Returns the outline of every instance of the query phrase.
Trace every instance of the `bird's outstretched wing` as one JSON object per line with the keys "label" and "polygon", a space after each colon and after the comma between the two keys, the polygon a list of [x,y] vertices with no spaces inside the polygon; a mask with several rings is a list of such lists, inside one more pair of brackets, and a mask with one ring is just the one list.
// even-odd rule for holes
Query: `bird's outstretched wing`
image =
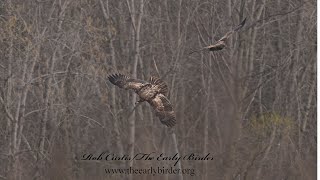
{"label": "bird's outstretched wing", "polygon": [[226,41],[233,33],[238,31],[245,25],[246,19],[246,17],[239,25],[234,28],[232,28],[234,29],[226,33],[223,37],[218,40],[219,41]]}
{"label": "bird's outstretched wing", "polygon": [[134,79],[122,74],[112,74],[108,76],[109,81],[113,84],[121,88],[128,89],[132,89],[136,91],[140,89],[146,84],[149,82],[147,82],[142,80],[136,79]]}
{"label": "bird's outstretched wing", "polygon": [[167,97],[162,94],[157,94],[152,100],[148,101],[153,108],[155,109],[156,115],[160,119],[161,123],[169,127],[173,127],[176,123],[176,119],[175,114],[173,110],[173,108],[170,102]]}
{"label": "bird's outstretched wing", "polygon": [[235,27],[233,31],[238,31],[245,25],[246,19],[246,18],[236,27]]}
{"label": "bird's outstretched wing", "polygon": [[149,81],[151,84],[152,85],[151,88],[153,88],[158,92],[162,94],[167,95],[168,91],[168,89],[167,85],[164,81],[157,77],[151,76],[149,80]]}

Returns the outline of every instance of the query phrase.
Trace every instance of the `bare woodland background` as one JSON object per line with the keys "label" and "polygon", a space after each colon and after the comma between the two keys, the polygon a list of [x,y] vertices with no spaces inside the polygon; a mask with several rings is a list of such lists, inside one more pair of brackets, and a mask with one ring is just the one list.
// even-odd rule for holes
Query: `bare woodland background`
{"label": "bare woodland background", "polygon": [[[196,176],[183,175],[183,179],[316,179],[316,1],[282,0],[114,0],[2,0],[0,4],[0,93],[0,179],[124,179],[124,175],[106,175],[103,168],[133,167],[167,166],[162,164],[141,161],[127,164],[119,162],[84,162],[79,160],[83,153],[99,153],[106,150],[113,153],[128,154],[139,152],[164,152],[172,154],[173,142],[147,103],[142,104],[129,116],[136,99],[132,92],[121,90],[106,81],[106,75],[112,72],[120,71],[141,79],[148,79],[150,75],[160,76],[167,82],[170,89],[169,97],[176,111],[178,123],[175,128],[179,151],[182,155],[192,152],[202,154],[209,152],[216,155],[216,161],[200,162],[182,161],[182,168],[195,168]],[[191,51],[211,44],[246,17],[248,21],[242,31],[228,40],[228,49],[215,53],[204,52],[187,55]],[[140,179],[177,179],[177,176],[141,176],[135,175],[127,178]]]}

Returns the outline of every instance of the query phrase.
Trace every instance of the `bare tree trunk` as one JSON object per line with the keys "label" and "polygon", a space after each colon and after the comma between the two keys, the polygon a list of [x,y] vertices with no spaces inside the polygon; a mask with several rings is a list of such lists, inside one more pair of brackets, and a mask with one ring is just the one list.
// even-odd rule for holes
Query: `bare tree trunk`
{"label": "bare tree trunk", "polygon": [[[112,101],[111,105],[114,122],[113,124],[114,126],[115,137],[115,141],[117,145],[117,148],[119,152],[119,154],[123,154],[123,148],[120,131],[119,128],[119,119],[117,111],[116,98],[116,88],[117,87],[113,86],[111,88],[111,97]],[[100,6],[101,6],[105,21],[106,21],[108,29],[107,28],[108,33],[108,37],[110,49],[111,59],[112,64],[112,68],[115,70],[117,65],[116,63],[115,50],[113,40],[114,42],[114,38],[111,32],[111,28],[110,28],[113,24],[111,23],[109,5],[109,0],[107,0],[106,4],[107,2],[106,9],[102,0],[100,0]]]}
{"label": "bare tree trunk", "polygon": [[257,173],[256,174],[255,179],[260,179],[262,167],[262,165],[269,154],[275,138],[276,134],[277,127],[273,127],[272,133],[267,147],[264,153],[263,158],[262,158],[258,167]]}
{"label": "bare tree trunk", "polygon": [[[137,70],[140,53],[140,33],[143,14],[144,6],[144,0],[139,0],[139,6],[138,11],[137,13],[135,9],[135,1],[133,0],[130,2],[127,0],[127,4],[129,11],[132,23],[133,28],[132,39],[133,44],[134,42],[133,50],[133,54],[134,58],[133,59],[134,63],[133,67],[132,76],[133,78],[137,78]],[[136,130],[135,123],[136,117],[134,111],[133,114],[130,118],[129,121],[129,149],[128,147],[130,157],[134,157],[135,136],[135,128]],[[132,98],[131,104],[131,108],[135,106],[136,98],[136,94],[134,94]],[[129,161],[129,166],[132,167],[133,165],[133,161]],[[130,180],[133,178],[131,173],[129,176]],[[138,15],[136,18],[136,12]]]}
{"label": "bare tree trunk", "polygon": [[[179,154],[178,145],[177,139],[174,131],[169,133],[171,133],[171,136],[173,144],[173,150],[175,154],[177,154],[175,153]],[[181,180],[183,180],[183,176],[182,173],[179,173],[178,175],[178,179]],[[181,165],[181,161],[180,160],[177,164],[177,167],[180,169],[182,169]],[[174,129],[169,129],[169,131],[173,130]]]}
{"label": "bare tree trunk", "polygon": [[[13,34],[11,31],[9,32],[11,37],[9,41],[9,46],[12,48],[9,48],[8,59],[7,82],[7,87],[6,96],[4,100],[3,105],[9,112],[10,108],[10,104],[12,104],[12,98],[11,100],[13,82],[12,81],[12,65],[14,56],[13,51]],[[12,132],[13,128],[13,120],[16,121],[16,119],[12,119],[13,117],[11,113],[10,113],[12,118],[11,118],[7,116],[6,121],[7,119],[7,126],[6,128],[8,131],[8,154],[13,156],[14,155],[13,150],[13,136],[9,136],[11,135],[9,133]],[[7,165],[7,172],[11,170],[10,169],[12,165],[11,159]],[[11,1],[9,4],[11,5]]]}
{"label": "bare tree trunk", "polygon": [[316,82],[314,81],[313,81],[309,91],[308,101],[307,103],[306,110],[303,120],[302,130],[305,131],[306,129],[309,116],[311,110],[310,107],[311,109],[311,104],[314,99],[315,90],[315,86]]}
{"label": "bare tree trunk", "polygon": [[[294,96],[294,100],[297,102],[290,101],[290,109],[289,113],[292,114],[295,112],[297,112],[298,129],[299,129],[298,134],[298,146],[299,152],[301,149],[301,132],[302,124],[300,106],[300,102],[299,96],[297,91],[298,91],[298,72],[300,57],[300,52],[301,50],[299,45],[298,45],[301,41],[302,40],[303,26],[304,26],[302,22],[303,10],[301,10],[300,12],[299,10],[298,23],[298,28],[295,41],[296,41],[296,48],[294,56],[294,59],[292,63],[292,72],[293,82],[291,82],[290,89],[290,93]],[[295,107],[293,106],[297,105],[297,109],[295,111],[294,109]],[[290,96],[289,97],[291,100]]]}
{"label": "bare tree trunk", "polygon": [[50,76],[48,79],[45,89],[45,96],[44,105],[45,109],[41,123],[40,130],[40,138],[38,147],[39,151],[37,154],[37,161],[38,159],[37,165],[37,169],[35,177],[36,179],[41,178],[43,171],[41,170],[45,168],[44,161],[43,163],[44,159],[42,159],[45,154],[45,149],[46,129],[48,127],[46,127],[48,119],[49,110],[50,105],[51,91],[52,84],[53,74],[56,58],[56,52],[54,52],[53,56],[52,54],[51,62],[49,58],[48,61],[48,74],[50,74]]}
{"label": "bare tree trunk", "polygon": [[[12,172],[14,175],[12,179],[16,179],[19,178],[20,174],[18,171],[19,162],[15,154],[19,151],[22,134],[23,126],[24,128],[25,118],[25,112],[27,97],[29,91],[30,85],[30,80],[32,79],[32,75],[34,71],[34,68],[39,57],[40,45],[38,45],[36,49],[36,53],[32,60],[29,70],[28,67],[28,63],[27,61],[31,59],[30,54],[27,53],[26,57],[24,61],[23,70],[21,81],[22,85],[23,83],[23,87],[22,91],[18,96],[18,101],[17,108],[15,116],[16,121],[14,122],[13,127],[12,133],[13,138],[12,147],[13,157]],[[45,29],[40,36],[39,34],[40,38],[41,38],[45,32]],[[27,47],[30,48],[32,47]]]}
{"label": "bare tree trunk", "polygon": [[[249,59],[248,63],[248,67],[247,72],[249,74],[253,72],[254,68],[255,53],[256,49],[256,42],[258,30],[257,28],[252,28],[254,29],[250,31],[249,36],[253,37],[251,39],[250,45],[249,54],[248,60]],[[258,19],[260,19],[262,15],[262,13],[265,7],[265,0],[264,1],[264,3],[260,6],[258,10],[257,15],[254,15],[254,10],[252,12],[251,18],[254,19],[255,16],[257,20]],[[252,9],[255,9],[257,8],[256,5],[256,0],[253,1]],[[245,95],[248,91],[248,87],[250,86],[245,86],[244,89],[244,93]]]}
{"label": "bare tree trunk", "polygon": [[[207,74],[204,70],[204,63],[205,59],[201,59],[202,61],[202,83],[203,89],[205,89],[205,91],[206,95],[204,96],[203,105],[205,108],[204,123],[203,149],[203,153],[204,155],[208,153],[208,146],[209,142],[208,141],[209,137],[208,133],[209,127],[209,108],[204,106],[209,106],[207,99],[210,99],[211,93],[211,84],[210,77],[207,77],[207,82],[206,79],[205,74]],[[203,178],[201,179],[206,180],[208,175],[207,169],[208,171],[207,161],[204,161],[203,164],[203,171],[202,169]],[[212,58],[211,59],[210,57],[209,62],[211,62]],[[211,64],[210,63],[209,68],[211,68]]]}

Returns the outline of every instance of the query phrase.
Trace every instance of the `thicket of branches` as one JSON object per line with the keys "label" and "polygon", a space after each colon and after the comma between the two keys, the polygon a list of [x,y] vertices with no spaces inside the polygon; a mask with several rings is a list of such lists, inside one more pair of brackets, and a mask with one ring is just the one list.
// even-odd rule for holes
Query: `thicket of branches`
{"label": "thicket of branches", "polygon": [[[155,116],[151,107],[146,103],[142,104],[130,115],[137,97],[132,92],[121,90],[107,81],[106,76],[111,73],[122,72],[133,77],[146,80],[152,75],[161,77],[167,82],[170,90],[169,98],[173,105],[177,116],[176,135],[180,154],[194,153],[203,154],[210,153],[215,155],[216,161],[182,161],[182,168],[195,168],[196,177],[183,175],[183,179],[315,179],[316,175],[316,1],[282,0],[229,0],[225,1],[211,0],[166,0],[162,1],[138,0],[109,1],[105,0],[46,0],[2,0],[0,6],[0,179],[121,179],[125,176],[104,174],[104,168],[166,166],[155,162],[84,162],[79,159],[84,153],[107,152],[132,155],[137,152],[164,152],[172,155],[173,143],[164,127]],[[228,40],[228,46],[224,51],[214,53],[204,52],[188,55],[191,51],[213,43],[247,16],[247,22],[243,29]],[[132,175],[132,179],[176,179],[176,176]]]}

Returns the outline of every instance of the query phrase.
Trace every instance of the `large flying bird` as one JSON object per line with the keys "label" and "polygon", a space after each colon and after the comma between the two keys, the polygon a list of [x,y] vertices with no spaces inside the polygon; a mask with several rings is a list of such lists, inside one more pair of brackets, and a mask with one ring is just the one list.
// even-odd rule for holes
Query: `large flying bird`
{"label": "large flying bird", "polygon": [[194,51],[188,54],[192,54],[192,53],[201,51],[205,50],[214,51],[218,51],[224,49],[226,46],[226,42],[229,37],[231,37],[232,34],[240,30],[244,25],[246,21],[246,17],[241,23],[232,30],[228,32],[214,44],[212,45],[207,46],[201,49]]}
{"label": "large flying bird", "polygon": [[149,82],[137,79],[130,78],[122,74],[113,74],[108,77],[109,81],[113,84],[121,88],[128,90],[132,89],[139,95],[140,99],[137,103],[147,101],[155,110],[156,115],[160,120],[163,124],[169,127],[173,127],[176,123],[175,112],[174,114],[173,108],[170,102],[166,96],[167,92],[168,92],[168,88],[165,82],[160,79],[156,77],[150,77]]}

